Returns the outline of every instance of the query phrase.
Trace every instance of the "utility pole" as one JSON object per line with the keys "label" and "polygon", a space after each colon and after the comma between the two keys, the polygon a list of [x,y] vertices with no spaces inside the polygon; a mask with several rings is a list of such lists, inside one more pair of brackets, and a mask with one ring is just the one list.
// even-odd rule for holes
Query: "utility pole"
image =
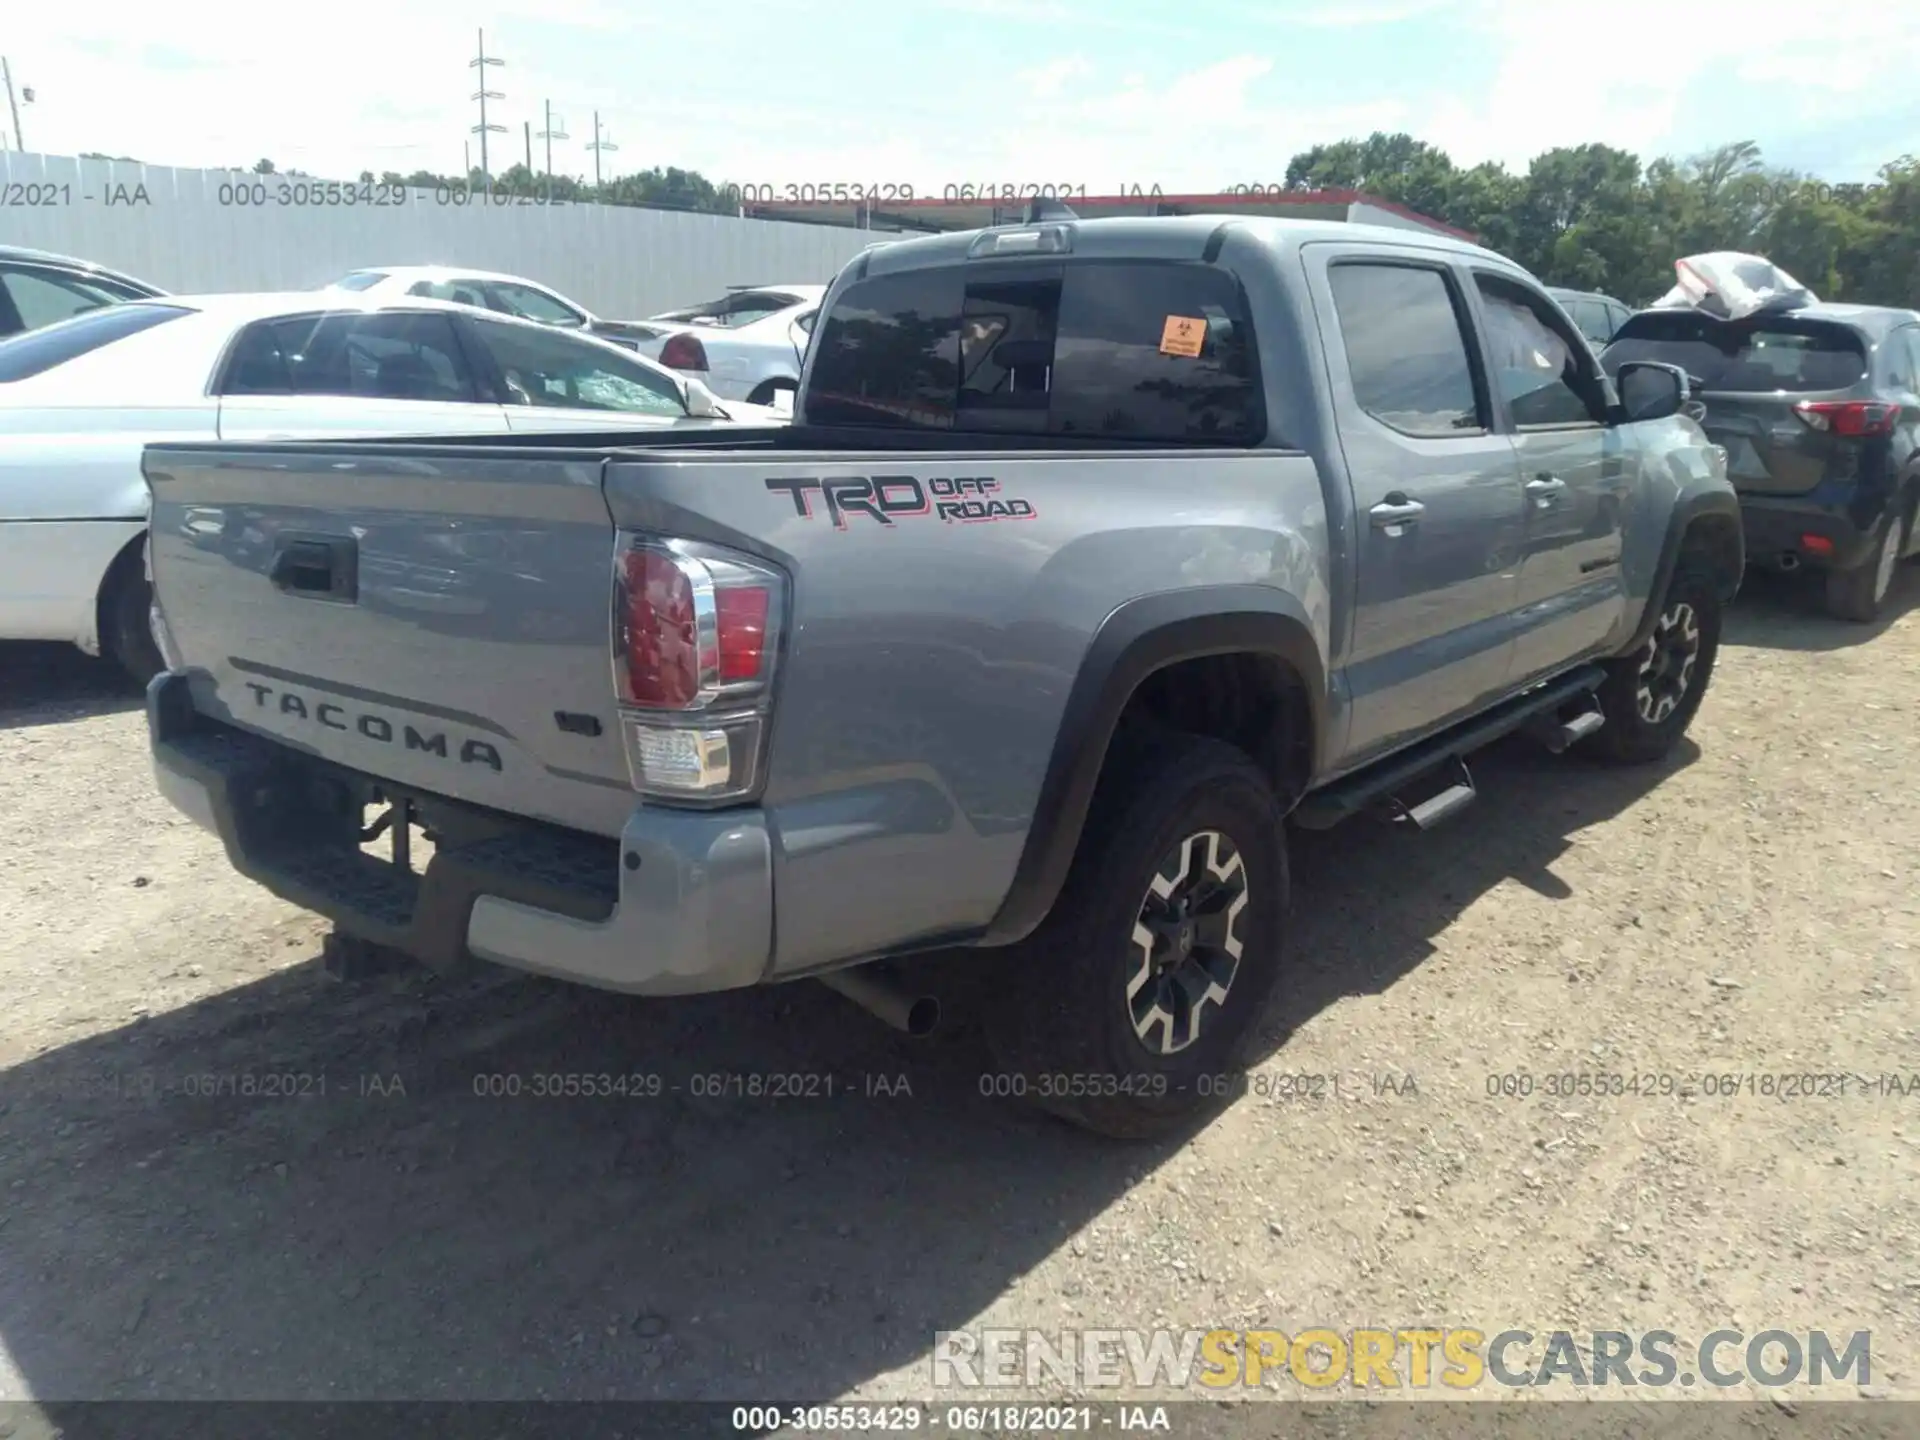
{"label": "utility pole", "polygon": [[[13,128],[13,148],[24,152],[26,148],[20,123],[19,112],[9,67],[5,57],[0,57],[0,74],[4,76]],[[30,90],[27,98],[32,98]]]}
{"label": "utility pole", "polygon": [[540,135],[545,143],[545,157],[549,196],[553,174],[552,157],[552,141],[556,139],[563,140],[569,138],[564,129],[556,128],[550,101],[544,102],[546,125]]}
{"label": "utility pole", "polygon": [[533,174],[532,167],[532,157],[531,144],[532,134],[529,120],[522,123],[525,148],[525,165],[530,178]]}
{"label": "utility pole", "polygon": [[611,152],[617,150],[618,146],[612,142],[601,138],[601,127],[598,112],[594,111],[594,140],[586,147],[594,152],[595,184],[597,190],[601,183],[601,169],[600,156],[603,151]]}
{"label": "utility pole", "polygon": [[490,188],[492,178],[488,158],[488,134],[493,133],[506,133],[506,127],[488,123],[486,104],[488,99],[503,99],[504,94],[486,89],[486,67],[504,65],[504,60],[487,56],[484,47],[484,31],[480,30],[479,35],[478,58],[469,62],[469,68],[475,68],[478,74],[480,88],[471,98],[479,101],[480,124],[470,128],[470,133],[477,133],[480,138],[481,167]]}

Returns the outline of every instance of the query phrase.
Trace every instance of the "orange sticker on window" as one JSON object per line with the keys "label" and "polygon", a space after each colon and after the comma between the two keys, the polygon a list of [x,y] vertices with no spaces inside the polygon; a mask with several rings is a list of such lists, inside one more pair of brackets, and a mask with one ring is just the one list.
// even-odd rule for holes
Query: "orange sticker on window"
{"label": "orange sticker on window", "polygon": [[1166,316],[1160,347],[1160,353],[1191,358],[1201,356],[1208,328],[1204,319],[1174,315]]}

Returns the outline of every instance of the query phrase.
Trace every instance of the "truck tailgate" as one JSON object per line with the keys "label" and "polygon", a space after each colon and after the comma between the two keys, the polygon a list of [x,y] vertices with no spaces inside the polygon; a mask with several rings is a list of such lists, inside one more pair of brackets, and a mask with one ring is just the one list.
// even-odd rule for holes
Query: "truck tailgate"
{"label": "truck tailgate", "polygon": [[612,531],[597,456],[418,449],[392,453],[349,446],[302,445],[258,448],[155,447],[146,451],[152,574],[179,668],[189,671],[195,709],[360,771],[412,787],[604,835],[616,835],[635,804],[619,737],[610,658]]}

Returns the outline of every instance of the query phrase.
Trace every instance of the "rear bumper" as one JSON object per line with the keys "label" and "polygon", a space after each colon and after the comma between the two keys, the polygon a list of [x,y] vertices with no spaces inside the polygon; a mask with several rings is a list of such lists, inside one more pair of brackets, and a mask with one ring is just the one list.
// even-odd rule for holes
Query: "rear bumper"
{"label": "rear bumper", "polygon": [[234,868],[287,901],[326,916],[344,931],[400,950],[441,971],[458,971],[476,958],[609,990],[654,996],[736,989],[762,981],[770,965],[773,939],[772,842],[759,811],[710,814],[637,806],[617,841],[532,822],[429,795],[406,794],[443,837],[422,874],[414,875],[361,852],[357,835],[360,799],[379,781],[200,715],[191,706],[184,673],[157,676],[146,697],[157,787],[176,808],[220,837]]}
{"label": "rear bumper", "polygon": [[[1863,562],[1873,549],[1877,527],[1884,509],[1884,502],[1864,508],[1854,496],[1836,503],[1814,496],[1794,498],[1740,495],[1740,504],[1748,563],[1774,569],[1787,569],[1802,565],[1820,569],[1846,569]],[[1828,542],[1825,547],[1808,545],[1805,536]]]}

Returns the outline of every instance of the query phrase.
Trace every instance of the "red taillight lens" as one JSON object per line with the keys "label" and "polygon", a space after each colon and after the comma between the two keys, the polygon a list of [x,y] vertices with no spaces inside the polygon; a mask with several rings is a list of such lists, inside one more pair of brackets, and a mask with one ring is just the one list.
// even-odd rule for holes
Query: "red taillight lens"
{"label": "red taillight lens", "polygon": [[743,585],[717,590],[715,595],[719,656],[719,677],[723,684],[757,679],[762,674],[771,591],[768,587],[760,585]]}
{"label": "red taillight lens", "polygon": [[1793,407],[1799,418],[1814,429],[1841,437],[1862,438],[1890,434],[1899,420],[1902,411],[1898,405],[1874,402],[1845,401],[1841,402],[1802,402]]}
{"label": "red taillight lens", "polygon": [[634,704],[655,708],[681,708],[691,704],[700,692],[701,671],[693,579],[668,553],[646,549],[630,551],[625,558],[625,627],[627,698]]}
{"label": "red taillight lens", "polygon": [[624,670],[621,698],[624,704],[651,709],[701,709],[748,700],[762,690],[770,675],[779,622],[778,577],[751,563],[683,552],[677,545],[629,540],[621,558],[621,625],[617,643]]}
{"label": "red taillight lens", "polygon": [[676,334],[667,340],[660,353],[659,363],[669,368],[690,371],[706,371],[709,367],[703,344],[695,337],[688,334]]}

